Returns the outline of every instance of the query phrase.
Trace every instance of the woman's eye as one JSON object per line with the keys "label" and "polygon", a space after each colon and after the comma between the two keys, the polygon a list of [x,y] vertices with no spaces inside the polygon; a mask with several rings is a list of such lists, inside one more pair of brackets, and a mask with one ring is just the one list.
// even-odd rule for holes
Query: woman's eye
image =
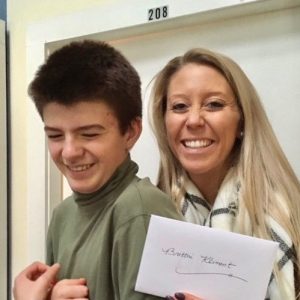
{"label": "woman's eye", "polygon": [[214,110],[212,111],[219,110],[220,110],[225,106],[223,102],[219,101],[212,101],[208,102],[205,106],[210,110]]}
{"label": "woman's eye", "polygon": [[188,109],[188,105],[187,105],[184,103],[176,103],[178,104],[174,104],[171,106],[171,110],[175,112],[186,112]]}

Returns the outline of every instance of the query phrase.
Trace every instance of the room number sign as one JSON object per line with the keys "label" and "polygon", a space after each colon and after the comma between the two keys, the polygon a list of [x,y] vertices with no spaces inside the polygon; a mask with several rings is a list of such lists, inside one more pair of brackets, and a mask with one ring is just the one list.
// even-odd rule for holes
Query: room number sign
{"label": "room number sign", "polygon": [[167,5],[165,6],[157,7],[149,9],[148,10],[148,20],[149,22],[154,21],[156,21],[168,18],[169,14],[169,10]]}

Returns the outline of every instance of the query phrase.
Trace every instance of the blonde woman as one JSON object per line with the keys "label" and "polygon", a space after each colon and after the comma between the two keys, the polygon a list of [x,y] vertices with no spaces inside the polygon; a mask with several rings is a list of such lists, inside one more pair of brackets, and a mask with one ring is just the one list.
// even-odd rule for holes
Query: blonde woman
{"label": "blonde woman", "polygon": [[[187,221],[243,234],[277,241],[280,245],[267,292],[266,299],[275,300],[299,299],[300,216],[300,185],[277,140],[255,89],[245,74],[237,64],[226,56],[204,49],[193,49],[171,60],[158,74],[155,78],[150,105],[150,119],[158,142],[161,158],[158,185],[163,191],[170,195]],[[199,299],[183,293],[177,293],[175,299]]]}

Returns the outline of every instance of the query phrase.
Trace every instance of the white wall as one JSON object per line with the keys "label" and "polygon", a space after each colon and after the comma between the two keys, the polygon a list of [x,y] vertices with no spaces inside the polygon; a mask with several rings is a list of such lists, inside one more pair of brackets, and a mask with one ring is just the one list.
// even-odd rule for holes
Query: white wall
{"label": "white wall", "polygon": [[[158,0],[151,2],[155,7],[169,2],[171,21],[147,25],[146,16],[149,1],[112,1],[108,4],[84,0],[73,1],[43,0],[27,0],[25,10],[23,0],[10,0],[8,4],[8,18],[10,34],[11,64],[12,146],[12,172],[13,248],[12,252],[13,264],[13,277],[25,265],[34,259],[43,259],[45,233],[48,186],[46,182],[49,172],[41,123],[26,94],[27,85],[38,65],[43,62],[45,42],[50,47],[57,47],[56,41],[81,36],[91,35],[91,37],[112,40],[136,66],[141,73],[145,86],[156,70],[160,67],[171,57],[191,47],[198,46],[206,46],[223,52],[231,56],[241,64],[254,82],[267,105],[267,112],[272,117],[275,130],[290,160],[297,170],[299,177],[300,169],[296,157],[300,149],[298,141],[299,131],[299,121],[295,114],[299,107],[295,100],[299,94],[297,79],[299,75],[299,55],[294,49],[299,49],[299,9],[282,10],[273,13],[269,11],[283,8],[280,6],[299,5],[299,1],[254,1],[254,5],[246,9],[230,8],[231,14],[227,9],[209,11],[217,5],[232,5],[242,1],[168,1]],[[141,175],[150,173],[155,176],[152,159],[144,159],[144,153],[155,152],[152,143],[144,150],[142,140],[136,149],[140,149],[143,155],[133,154],[142,164]],[[258,11],[265,11],[261,16],[245,17],[247,13],[253,14]],[[169,30],[176,27],[183,27],[173,32]],[[285,111],[289,118],[283,121]],[[180,19],[181,14],[188,16]],[[115,30],[121,26],[123,30]],[[140,36],[132,38],[132,34]],[[292,105],[287,104],[292,99]],[[197,14],[202,9],[203,13]],[[236,17],[243,14],[242,18]]]}

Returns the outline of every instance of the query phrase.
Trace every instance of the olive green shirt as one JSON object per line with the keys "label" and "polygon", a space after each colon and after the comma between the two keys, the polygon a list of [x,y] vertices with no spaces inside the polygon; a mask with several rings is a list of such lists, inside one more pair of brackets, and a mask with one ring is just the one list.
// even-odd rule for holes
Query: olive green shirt
{"label": "olive green shirt", "polygon": [[75,193],[64,201],[55,209],[48,232],[47,251],[47,263],[52,264],[58,261],[61,265],[59,279],[69,278],[83,278],[87,279],[90,300],[124,300],[157,299],[161,298],[134,291],[138,271],[149,222],[151,214],[177,219],[181,219],[175,208],[175,206],[167,196],[150,183],[149,179],[139,179],[136,175],[138,168],[136,164],[128,158],[119,168],[105,186],[95,193],[86,195]]}

